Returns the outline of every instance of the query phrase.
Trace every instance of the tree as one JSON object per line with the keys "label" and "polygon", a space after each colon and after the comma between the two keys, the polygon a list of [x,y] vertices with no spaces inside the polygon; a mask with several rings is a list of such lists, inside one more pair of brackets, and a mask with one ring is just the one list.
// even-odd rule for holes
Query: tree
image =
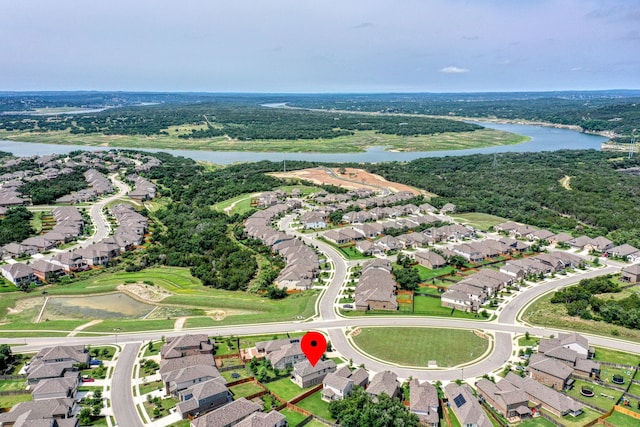
{"label": "tree", "polygon": [[332,416],[337,419],[340,425],[344,427],[393,427],[397,426],[412,427],[419,425],[419,419],[417,415],[411,413],[402,403],[399,399],[392,398],[384,393],[378,397],[377,402],[374,402],[371,396],[361,387],[354,387],[351,393],[342,400],[332,401],[329,405],[329,410]]}
{"label": "tree", "polygon": [[80,412],[78,416],[79,422],[82,425],[86,425],[90,423],[91,421],[91,417],[92,411],[90,407],[83,407]]}
{"label": "tree", "polygon": [[461,269],[467,262],[466,258],[462,256],[458,255],[453,255],[455,256],[451,256],[448,260],[448,264],[456,268],[457,269]]}

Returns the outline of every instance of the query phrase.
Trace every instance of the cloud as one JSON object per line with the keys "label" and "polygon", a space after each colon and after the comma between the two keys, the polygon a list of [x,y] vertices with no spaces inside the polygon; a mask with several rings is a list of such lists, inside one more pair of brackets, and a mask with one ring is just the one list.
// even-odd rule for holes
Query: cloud
{"label": "cloud", "polygon": [[364,22],[351,27],[353,28],[351,29],[362,29],[376,27],[374,26],[376,25],[371,22]]}
{"label": "cloud", "polygon": [[442,73],[454,74],[465,73],[469,72],[471,70],[464,68],[462,68],[454,66],[449,66],[438,70]]}
{"label": "cloud", "polygon": [[576,67],[570,68],[570,71],[575,72],[583,71],[583,67],[578,67],[580,66]]}

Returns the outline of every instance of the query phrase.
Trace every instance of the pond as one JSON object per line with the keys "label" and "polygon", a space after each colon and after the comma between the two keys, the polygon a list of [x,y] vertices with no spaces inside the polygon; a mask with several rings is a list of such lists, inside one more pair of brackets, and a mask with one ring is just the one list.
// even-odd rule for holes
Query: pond
{"label": "pond", "polygon": [[48,301],[43,318],[54,319],[107,319],[130,318],[141,318],[149,314],[156,306],[140,302],[123,293],[109,293],[109,294],[75,297],[51,297]]}

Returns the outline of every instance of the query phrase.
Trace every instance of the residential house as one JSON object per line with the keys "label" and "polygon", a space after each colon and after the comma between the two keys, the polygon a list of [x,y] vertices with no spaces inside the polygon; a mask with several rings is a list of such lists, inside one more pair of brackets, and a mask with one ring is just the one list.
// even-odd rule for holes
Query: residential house
{"label": "residential house", "polygon": [[416,378],[410,381],[410,411],[418,416],[422,425],[430,427],[439,427],[439,409],[440,405],[437,391],[435,386],[428,382],[421,383]]}
{"label": "residential house", "polygon": [[517,388],[525,392],[533,406],[539,406],[555,415],[560,417],[568,415],[577,416],[581,414],[584,406],[579,402],[564,394],[549,387],[544,385],[532,378],[523,378],[511,372],[502,380],[509,382]]}
{"label": "residential house", "polygon": [[235,425],[237,427],[288,427],[288,423],[285,416],[278,412],[273,410],[269,413],[259,412],[254,412],[250,415]]}
{"label": "residential house", "polygon": [[191,422],[191,427],[229,427],[234,426],[252,414],[261,410],[261,405],[251,402],[243,397],[194,419]]}
{"label": "residential house", "polygon": [[11,411],[0,414],[0,427],[9,426],[37,426],[39,427],[36,420],[49,420],[47,427],[57,424],[60,427],[77,426],[77,419],[72,417],[77,408],[75,401],[71,398],[59,398],[57,399],[37,400],[21,402],[13,406]]}
{"label": "residential house", "polygon": [[79,381],[79,376],[68,376],[58,378],[44,379],[38,382],[31,390],[31,394],[34,400],[58,399],[71,398],[73,399],[78,389]]}
{"label": "residential house", "polygon": [[310,212],[306,212],[301,215],[299,220],[305,229],[319,229],[327,227],[326,216],[318,212],[312,211]]}
{"label": "residential house", "polygon": [[66,273],[85,270],[89,268],[89,266],[84,258],[79,254],[75,252],[66,252],[62,253],[58,253],[53,256],[51,260],[51,264],[56,264],[62,267]]}
{"label": "residential house", "polygon": [[377,263],[370,261],[363,266],[363,271],[358,281],[355,292],[355,305],[357,310],[397,310],[398,306],[395,294],[396,283],[390,271],[385,269],[382,265],[376,268]]}
{"label": "residential house", "polygon": [[217,368],[211,365],[197,365],[193,366],[189,366],[176,370],[161,374],[162,381],[164,382],[166,394],[170,394],[177,396],[179,392],[200,383],[211,380],[217,379],[224,382]]}
{"label": "residential house", "polygon": [[509,382],[502,380],[495,384],[487,379],[481,378],[475,385],[479,396],[481,397],[501,415],[509,420],[519,420],[523,418],[527,418],[531,416],[531,411],[528,405],[529,398],[525,392],[519,389]]}
{"label": "residential house", "polygon": [[571,377],[573,370],[570,366],[558,360],[550,358],[540,354],[535,354],[531,356],[528,367],[532,378],[541,383],[557,390],[563,390],[566,386]]}
{"label": "residential house", "polygon": [[195,416],[200,413],[218,408],[232,401],[233,396],[226,386],[225,382],[221,376],[189,387],[179,392],[178,395],[180,401],[177,405],[177,409],[183,419]]}
{"label": "residential house", "polygon": [[310,387],[322,383],[327,374],[336,372],[336,363],[332,360],[320,360],[313,367],[308,360],[305,360],[296,364],[293,370],[291,380],[302,388]]}
{"label": "residential house", "polygon": [[375,242],[376,246],[380,248],[383,252],[387,252],[400,249],[401,245],[397,238],[390,236],[384,236]]}
{"label": "residential house", "polygon": [[448,400],[450,408],[452,409],[461,425],[467,427],[493,427],[492,423],[481,406],[468,384],[457,385],[456,383],[450,383],[443,389]]}
{"label": "residential house", "polygon": [[616,246],[606,251],[606,255],[621,258],[633,262],[640,260],[640,250],[632,246],[627,244],[622,244],[624,245]]}
{"label": "residential house", "polygon": [[33,268],[25,264],[21,263],[15,263],[13,264],[5,264],[0,267],[2,275],[9,281],[17,286],[33,283],[37,281]]}
{"label": "residential house", "polygon": [[634,264],[623,268],[622,271],[620,280],[630,283],[640,283],[640,264]]}
{"label": "residential house", "polygon": [[377,397],[384,393],[393,398],[400,396],[400,384],[395,373],[388,371],[376,373],[370,383],[366,390],[368,394],[372,396],[375,401]]}
{"label": "residential house", "polygon": [[[327,374],[323,380],[322,399],[326,401],[341,400],[350,393],[354,385],[354,380],[350,378],[351,374],[350,368],[345,367],[335,372]],[[346,368],[346,373],[344,370]]]}
{"label": "residential house", "polygon": [[456,205],[451,203],[446,203],[440,210],[442,214],[451,213],[455,213],[456,211]]}
{"label": "residential house", "polygon": [[446,266],[446,260],[440,255],[434,252],[430,251],[421,251],[415,253],[415,260],[421,265],[427,268],[432,269],[438,269],[442,268]]}
{"label": "residential house", "polygon": [[602,236],[599,236],[595,238],[583,248],[587,250],[591,250],[599,252],[604,253],[614,247],[614,245],[612,241]]}
{"label": "residential house", "polygon": [[31,266],[35,275],[40,281],[45,282],[50,282],[55,279],[64,274],[64,268],[60,265],[41,259],[39,259],[32,262]]}
{"label": "residential house", "polygon": [[285,369],[293,367],[299,363],[307,360],[302,350],[299,342],[295,343],[289,344],[283,346],[279,349],[266,354],[266,358],[271,364],[274,369]]}
{"label": "residential house", "polygon": [[34,384],[44,379],[63,377],[79,377],[77,364],[88,364],[90,359],[89,353],[83,345],[78,346],[58,346],[45,348],[39,351],[33,358],[27,369],[27,380],[29,384]]}
{"label": "residential house", "polygon": [[165,344],[161,347],[161,358],[166,359],[190,356],[201,354],[213,354],[214,344],[206,334],[187,334],[174,337],[168,337]]}

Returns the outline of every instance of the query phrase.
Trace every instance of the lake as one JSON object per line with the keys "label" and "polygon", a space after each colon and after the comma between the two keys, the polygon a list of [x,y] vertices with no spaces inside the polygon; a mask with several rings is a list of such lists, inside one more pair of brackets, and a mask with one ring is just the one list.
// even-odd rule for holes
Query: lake
{"label": "lake", "polygon": [[[423,157],[461,156],[475,154],[488,154],[508,152],[529,152],[552,151],[564,149],[600,149],[601,144],[609,138],[596,135],[586,134],[571,130],[540,126],[517,124],[503,124],[479,122],[473,122],[486,127],[528,136],[532,139],[522,144],[471,149],[422,152],[393,152],[385,151],[384,147],[374,147],[360,153],[292,153],[258,152],[208,151],[190,150],[140,149],[140,151],[157,152],[164,152],[197,160],[212,162],[218,164],[229,164],[239,162],[253,162],[268,160],[277,162],[285,160],[301,160],[319,162],[344,162],[371,163],[391,161],[408,161]],[[108,149],[103,147],[30,143],[0,140],[0,151],[10,152],[17,156],[26,156],[68,153],[77,150],[97,151]]]}

